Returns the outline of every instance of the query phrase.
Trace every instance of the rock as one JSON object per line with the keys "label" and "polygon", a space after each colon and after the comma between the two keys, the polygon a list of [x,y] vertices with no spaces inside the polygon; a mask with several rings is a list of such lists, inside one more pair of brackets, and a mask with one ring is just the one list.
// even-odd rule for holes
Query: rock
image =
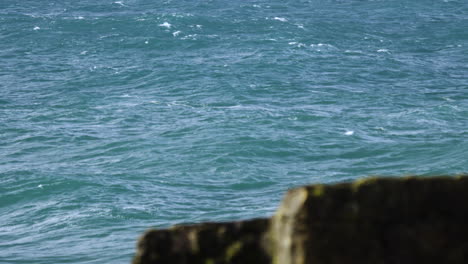
{"label": "rock", "polygon": [[140,240],[133,264],[274,264],[393,264],[436,263],[463,264],[468,263],[468,177],[445,177],[373,178],[350,183],[344,183],[332,185],[314,185],[297,188],[289,191],[272,219],[259,219],[239,222],[221,223],[207,223],[195,225],[179,226],[164,230],[150,230]]}
{"label": "rock", "polygon": [[176,226],[166,230],[150,230],[139,241],[137,254],[134,259],[133,264],[226,264],[236,264],[253,263],[257,264],[270,263],[270,258],[264,250],[262,238],[267,230],[268,226],[268,219],[256,219],[242,222],[218,223],[207,223],[195,225],[181,226]]}
{"label": "rock", "polygon": [[414,177],[399,179],[392,178],[370,179],[347,184],[306,186],[289,191],[272,221],[269,233],[274,264],[370,263],[396,263],[400,264],[413,263],[468,263],[468,182],[468,177],[453,178],[449,177],[423,178]]}

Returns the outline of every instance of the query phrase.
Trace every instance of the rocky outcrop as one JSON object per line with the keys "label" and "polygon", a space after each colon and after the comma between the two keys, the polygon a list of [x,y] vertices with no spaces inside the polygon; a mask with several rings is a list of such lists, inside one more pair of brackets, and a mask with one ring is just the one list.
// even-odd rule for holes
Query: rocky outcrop
{"label": "rocky outcrop", "polygon": [[418,177],[400,178],[375,178],[349,183],[330,185],[311,185],[290,190],[286,195],[278,210],[272,218],[229,223],[210,223],[188,226],[179,226],[166,230],[153,230],[146,233],[140,241],[134,264],[165,263],[175,264],[182,263],[190,263],[217,264],[226,263],[263,264],[315,264],[380,263],[384,264],[443,263],[468,263],[468,176],[422,178]]}
{"label": "rocky outcrop", "polygon": [[269,219],[256,219],[247,221],[226,223],[206,223],[194,225],[180,226],[176,226],[166,230],[150,230],[139,241],[137,254],[134,260],[133,264],[163,263],[172,264],[230,264],[253,263],[258,264],[271,262],[269,255],[264,249],[262,238],[266,232],[269,225]]}
{"label": "rocky outcrop", "polygon": [[273,245],[273,262],[278,264],[321,263],[453,263],[468,263],[468,178],[464,177],[454,178],[441,177],[437,178],[371,179],[348,184],[307,186],[290,191],[272,220],[270,237]]}

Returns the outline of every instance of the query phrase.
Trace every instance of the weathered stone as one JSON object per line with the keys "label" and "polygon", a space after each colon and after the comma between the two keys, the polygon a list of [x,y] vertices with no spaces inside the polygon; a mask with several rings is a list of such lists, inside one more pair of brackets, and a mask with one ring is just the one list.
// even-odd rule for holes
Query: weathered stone
{"label": "weathered stone", "polygon": [[401,264],[412,263],[468,263],[468,177],[448,177],[426,178],[412,177],[400,179],[390,178],[378,178],[344,184],[306,186],[289,191],[279,209],[273,218],[268,236],[271,241],[271,252],[274,264],[296,264],[397,263]]}
{"label": "weathered stone", "polygon": [[134,259],[133,264],[244,264],[249,263],[262,264],[271,262],[263,246],[264,241],[262,239],[268,227],[268,219],[257,219],[242,222],[220,223],[207,223],[195,225],[181,226],[176,226],[166,230],[150,230],[139,241],[137,254]]}
{"label": "weathered stone", "polygon": [[290,190],[286,195],[280,207],[271,220],[265,219],[226,223],[209,223],[185,226],[178,226],[165,230],[150,230],[140,240],[133,264],[261,264],[265,263],[282,264],[407,264],[421,263],[428,264],[436,263],[463,264],[468,263],[468,177],[445,177],[373,178],[350,183],[330,185],[311,185]]}

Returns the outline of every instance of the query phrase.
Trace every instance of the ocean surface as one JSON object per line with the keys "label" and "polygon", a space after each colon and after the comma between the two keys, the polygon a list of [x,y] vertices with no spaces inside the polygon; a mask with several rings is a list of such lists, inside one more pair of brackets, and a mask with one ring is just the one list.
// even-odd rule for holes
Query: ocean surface
{"label": "ocean surface", "polygon": [[266,217],[273,213],[286,190],[303,184],[344,182],[372,175],[400,176],[414,174],[425,176],[468,172],[468,1],[420,0],[416,1],[390,0],[257,1],[199,0],[186,1],[122,0],[0,0],[0,263],[129,263],[135,251],[136,239],[149,227],[167,227],[173,224]]}

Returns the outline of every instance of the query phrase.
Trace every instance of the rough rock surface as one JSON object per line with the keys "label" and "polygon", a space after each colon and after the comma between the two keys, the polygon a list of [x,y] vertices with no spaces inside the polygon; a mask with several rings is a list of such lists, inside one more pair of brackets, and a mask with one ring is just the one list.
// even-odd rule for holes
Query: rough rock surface
{"label": "rough rock surface", "polygon": [[424,263],[468,263],[468,177],[448,177],[426,178],[411,177],[402,179],[386,178],[378,178],[338,185],[317,185],[298,188],[288,192],[282,204],[272,220],[270,235],[272,245],[273,263],[277,264],[366,263],[393,263],[397,264]]}
{"label": "rough rock surface", "polygon": [[133,264],[199,264],[232,264],[236,263],[251,264],[344,264],[351,263],[368,264],[452,263],[457,264],[468,263],[468,177],[443,177],[373,178],[350,183],[330,185],[311,185],[290,190],[286,195],[279,209],[271,219],[259,219],[241,222],[221,223],[209,223],[185,226],[178,226],[165,230],[150,230],[140,240]]}
{"label": "rough rock surface", "polygon": [[264,250],[262,238],[267,230],[268,224],[268,219],[255,219],[249,221],[225,223],[206,223],[194,225],[180,226],[175,226],[170,229],[164,230],[150,230],[141,238],[138,244],[138,252],[134,259],[133,264],[147,264],[151,263],[172,264],[243,264],[252,263],[259,264],[271,262],[269,256]]}

